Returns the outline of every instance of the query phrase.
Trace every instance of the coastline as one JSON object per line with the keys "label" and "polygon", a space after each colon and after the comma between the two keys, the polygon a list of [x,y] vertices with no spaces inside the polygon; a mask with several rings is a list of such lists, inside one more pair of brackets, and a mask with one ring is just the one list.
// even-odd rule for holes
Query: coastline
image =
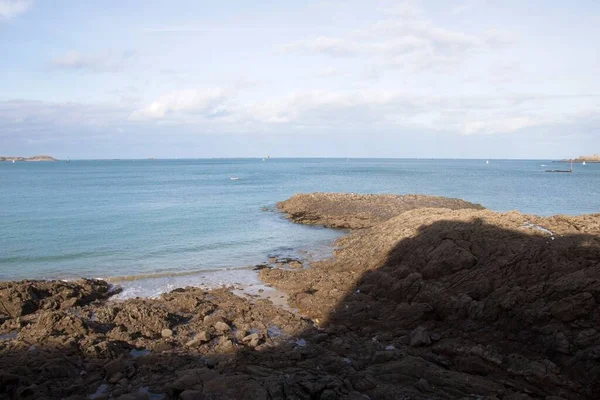
{"label": "coastline", "polygon": [[[0,362],[8,366],[13,392],[77,398],[98,394],[95,398],[226,398],[284,398],[289,396],[319,398],[453,398],[474,396],[511,399],[542,398],[553,394],[568,399],[590,398],[599,389],[600,365],[593,353],[600,344],[600,333],[594,329],[600,298],[600,215],[538,217],[515,212],[497,213],[454,199],[419,199],[422,206],[390,208],[389,198],[317,193],[280,206],[292,220],[346,228],[349,232],[336,241],[333,257],[311,263],[311,268],[270,266],[254,271],[263,280],[244,297],[238,296],[243,286],[209,290],[193,287],[178,288],[157,297],[106,302],[108,284],[97,281],[38,283],[0,283],[0,299],[5,310],[12,309],[9,318],[5,314],[0,333],[15,336],[0,341]],[[64,388],[61,378],[23,373],[40,362],[51,362],[76,384]],[[289,295],[291,311],[260,296],[266,289],[265,284]],[[396,196],[396,204],[405,204],[410,197]],[[32,284],[46,287],[31,292]],[[382,198],[388,211],[382,214]],[[159,372],[151,366],[163,366]]]}

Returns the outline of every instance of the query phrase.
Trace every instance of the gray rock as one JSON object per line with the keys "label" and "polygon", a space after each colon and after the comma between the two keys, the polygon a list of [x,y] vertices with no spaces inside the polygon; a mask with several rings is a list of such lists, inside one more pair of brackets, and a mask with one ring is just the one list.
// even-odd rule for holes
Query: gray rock
{"label": "gray rock", "polygon": [[119,358],[118,358],[107,363],[104,367],[106,374],[107,379],[109,379],[118,373],[122,373],[126,369],[126,365],[124,361],[120,356]]}
{"label": "gray rock", "polygon": [[169,338],[173,336],[173,331],[170,329],[163,329],[161,332],[161,336],[164,338]]}
{"label": "gray rock", "polygon": [[423,392],[427,392],[431,390],[429,383],[426,379],[422,378],[416,382],[414,386],[420,391]]}
{"label": "gray rock", "polygon": [[196,390],[185,390],[179,395],[179,399],[184,400],[204,400],[205,397],[203,396],[202,391]]}
{"label": "gray rock", "polygon": [[563,332],[558,332],[555,336],[555,347],[556,351],[565,354],[569,354],[570,352],[570,347],[569,342],[566,336]]}
{"label": "gray rock", "polygon": [[410,335],[410,345],[414,347],[422,346],[426,346],[431,344],[431,339],[427,330],[425,327],[420,326],[412,331]]}

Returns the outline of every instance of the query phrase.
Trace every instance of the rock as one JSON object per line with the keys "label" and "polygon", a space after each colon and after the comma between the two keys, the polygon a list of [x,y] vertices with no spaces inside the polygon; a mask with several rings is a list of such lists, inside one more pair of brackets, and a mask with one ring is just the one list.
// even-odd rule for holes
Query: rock
{"label": "rock", "polygon": [[227,324],[225,322],[219,321],[214,324],[214,327],[218,332],[223,333],[229,332],[231,329],[231,327]]}
{"label": "rock", "polygon": [[566,336],[563,332],[558,332],[555,336],[555,350],[561,353],[565,354],[569,354],[570,352],[570,345],[568,340]]}
{"label": "rock", "polygon": [[0,316],[4,315],[10,318],[15,318],[33,313],[40,309],[49,310],[55,310],[68,308],[78,305],[84,305],[98,299],[108,298],[110,287],[106,281],[83,279],[78,281],[69,282],[57,281],[31,281],[9,282],[0,282]]}
{"label": "rock", "polygon": [[247,343],[249,347],[253,348],[258,346],[263,336],[258,333],[253,333],[242,338],[242,342]]}
{"label": "rock", "polygon": [[418,327],[411,332],[410,337],[410,346],[416,347],[421,346],[426,346],[431,344],[431,340],[428,332],[425,327]]}
{"label": "rock", "polygon": [[123,394],[117,397],[115,396],[117,400],[149,400],[149,397],[147,393],[131,393],[127,394]]}
{"label": "rock", "polygon": [[420,378],[415,384],[414,386],[420,391],[423,392],[427,392],[431,391],[431,388],[428,381],[426,379],[422,378]]}
{"label": "rock", "polygon": [[350,380],[353,388],[360,392],[364,392],[375,388],[377,385],[376,381],[370,376],[366,374],[358,373],[353,375]]}
{"label": "rock", "polygon": [[161,332],[161,336],[164,338],[169,338],[173,336],[173,331],[170,329],[163,329]]}
{"label": "rock", "polygon": [[337,400],[339,397],[335,391],[331,389],[327,389],[320,393],[319,400]]}
{"label": "rock", "polygon": [[312,193],[310,194],[296,194],[287,200],[277,203],[277,208],[285,213],[287,217],[295,222],[306,224],[321,225],[334,228],[347,229],[364,229],[389,219],[406,211],[421,208],[434,207],[452,209],[483,209],[482,206],[461,200],[430,196],[418,195],[361,195],[345,193]]}
{"label": "rock", "polygon": [[115,384],[119,382],[123,377],[123,373],[121,372],[117,372],[112,375],[113,376],[108,377],[107,375],[107,379],[108,383]]}
{"label": "rock", "polygon": [[195,335],[193,339],[186,343],[186,345],[191,347],[194,346],[208,342],[211,340],[211,336],[209,332],[207,331],[201,331]]}
{"label": "rock", "polygon": [[117,359],[110,361],[104,365],[104,368],[106,375],[107,380],[114,376],[115,375],[124,372],[126,368],[126,364],[122,357],[117,358]]}
{"label": "rock", "polygon": [[201,390],[186,390],[179,394],[179,399],[184,400],[204,400],[205,398]]}

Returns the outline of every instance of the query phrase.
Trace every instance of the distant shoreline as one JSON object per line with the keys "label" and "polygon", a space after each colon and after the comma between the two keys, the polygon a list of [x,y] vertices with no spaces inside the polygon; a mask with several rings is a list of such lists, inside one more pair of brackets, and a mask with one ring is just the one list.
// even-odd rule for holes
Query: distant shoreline
{"label": "distant shoreline", "polygon": [[0,156],[0,162],[45,162],[58,161],[58,160],[50,156],[44,155],[36,155],[38,156],[25,157],[17,156],[19,157],[5,156]]}

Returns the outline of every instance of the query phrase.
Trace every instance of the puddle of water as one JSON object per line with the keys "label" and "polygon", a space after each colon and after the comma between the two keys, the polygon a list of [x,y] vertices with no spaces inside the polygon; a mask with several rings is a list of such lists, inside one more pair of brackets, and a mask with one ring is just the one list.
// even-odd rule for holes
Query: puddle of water
{"label": "puddle of water", "polygon": [[130,352],[130,354],[134,359],[145,356],[151,354],[151,351],[146,349],[142,349],[140,350],[136,349],[132,349]]}
{"label": "puddle of water", "polygon": [[274,325],[270,325],[267,329],[267,333],[268,337],[272,338],[276,338],[282,336],[282,332],[280,328]]}
{"label": "puddle of water", "polygon": [[161,400],[165,399],[165,395],[163,394],[151,393],[149,387],[140,387],[140,390],[139,388],[138,393],[146,393],[148,396],[149,400]]}
{"label": "puddle of water", "polygon": [[0,334],[0,340],[11,340],[13,339],[17,336],[18,332],[16,331],[12,332],[11,332],[4,334]]}
{"label": "puddle of water", "polygon": [[97,389],[95,393],[88,396],[89,398],[93,400],[103,395],[106,390],[107,388],[108,390],[108,384],[101,384]]}

